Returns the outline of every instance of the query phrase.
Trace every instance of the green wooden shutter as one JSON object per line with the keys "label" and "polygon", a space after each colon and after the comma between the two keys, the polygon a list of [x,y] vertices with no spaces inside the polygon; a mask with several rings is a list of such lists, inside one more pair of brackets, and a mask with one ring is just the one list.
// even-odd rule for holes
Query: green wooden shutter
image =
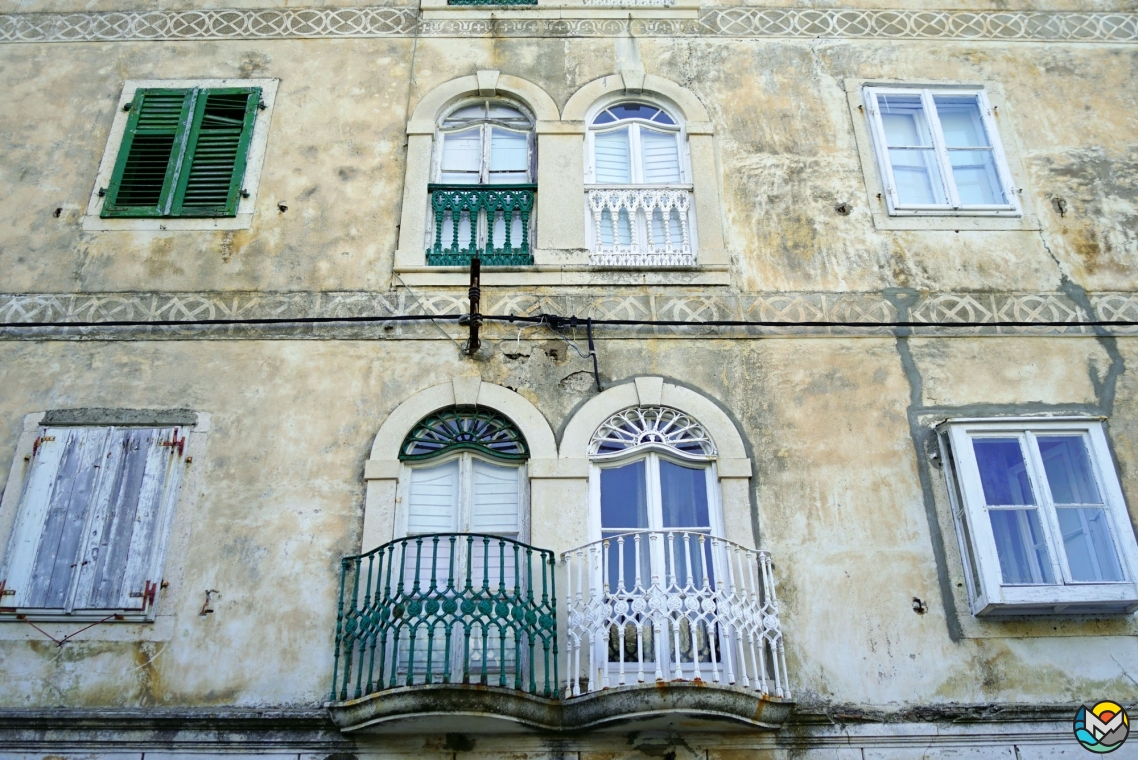
{"label": "green wooden shutter", "polygon": [[191,130],[187,140],[186,162],[188,170],[184,171],[176,191],[170,215],[188,217],[235,216],[239,202],[255,117],[260,98],[260,88],[218,89],[203,91],[197,106]]}
{"label": "green wooden shutter", "polygon": [[153,89],[136,91],[130,114],[101,216],[106,217],[155,217],[164,215],[182,153],[182,148],[193,112],[196,92],[192,90]]}
{"label": "green wooden shutter", "polygon": [[229,88],[205,90],[196,89],[145,89],[136,93],[101,217],[235,217],[260,93],[260,88]]}

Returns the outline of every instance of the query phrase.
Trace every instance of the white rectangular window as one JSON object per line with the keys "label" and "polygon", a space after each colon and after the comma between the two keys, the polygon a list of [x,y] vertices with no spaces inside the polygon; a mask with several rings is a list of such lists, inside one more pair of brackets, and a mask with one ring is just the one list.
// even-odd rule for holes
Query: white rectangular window
{"label": "white rectangular window", "polygon": [[864,93],[873,143],[890,214],[903,215],[971,214],[1016,216],[1020,210],[994,121],[992,109],[982,88],[938,88],[866,87]]}
{"label": "white rectangular window", "polygon": [[63,615],[92,615],[118,612],[133,616],[150,614],[160,580],[162,549],[166,527],[178,489],[184,462],[185,432],[177,427],[91,427],[43,427],[36,440],[27,475],[22,487],[17,516],[0,571],[0,613]]}
{"label": "white rectangular window", "polygon": [[1138,608],[1138,547],[1100,422],[1091,420],[1026,419],[1022,420],[949,420],[941,429],[954,512],[974,614],[1025,614],[1109,612],[1130,612]]}

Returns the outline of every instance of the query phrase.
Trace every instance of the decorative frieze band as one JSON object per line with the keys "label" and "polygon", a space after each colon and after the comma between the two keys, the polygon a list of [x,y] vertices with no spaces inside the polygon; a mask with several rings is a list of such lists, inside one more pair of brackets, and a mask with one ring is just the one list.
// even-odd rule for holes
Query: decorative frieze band
{"label": "decorative frieze band", "polygon": [[[535,317],[543,313],[583,319],[678,322],[674,325],[597,325],[598,338],[745,338],[784,335],[853,336],[897,334],[901,331],[937,336],[1020,335],[1087,336],[1097,333],[1086,321],[1138,321],[1138,293],[1104,293],[1090,296],[1091,314],[1064,294],[948,293],[930,294],[905,291],[890,293],[776,293],[739,295],[646,293],[607,296],[483,294],[483,314]],[[0,339],[199,339],[203,338],[282,339],[443,339],[447,336],[461,337],[466,330],[451,320],[340,322],[224,325],[192,324],[199,320],[332,319],[405,315],[458,316],[468,309],[465,292],[411,293],[403,289],[389,292],[23,294],[0,295]],[[521,324],[489,320],[484,328],[490,338],[513,335]],[[174,325],[69,327],[67,323],[160,322]],[[1097,328],[1111,334],[1138,334],[1138,325]],[[708,324],[721,321],[780,323],[769,325],[728,326]],[[929,327],[898,328],[893,322],[916,322]],[[46,327],[21,327],[44,322],[59,324]],[[851,323],[844,325],[820,325],[816,322]],[[1003,322],[1025,323],[1012,326],[996,324]],[[957,322],[980,326],[955,326]]]}
{"label": "decorative frieze band", "polygon": [[[421,19],[417,9],[408,7],[311,8],[155,10],[101,12],[0,14],[0,42],[52,42],[377,37],[414,35],[449,36],[583,37],[633,34],[637,36],[720,36],[750,38],[916,39],[1132,43],[1138,41],[1138,14],[1117,12],[959,11],[726,7],[704,9],[699,19],[535,18],[526,17]],[[639,7],[659,3],[634,0],[630,3],[605,0],[593,4]]]}

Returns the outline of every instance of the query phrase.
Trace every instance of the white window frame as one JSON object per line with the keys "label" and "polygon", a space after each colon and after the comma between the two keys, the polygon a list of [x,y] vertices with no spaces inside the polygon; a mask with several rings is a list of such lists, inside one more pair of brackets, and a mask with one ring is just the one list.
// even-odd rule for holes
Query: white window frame
{"label": "white window frame", "polygon": [[[524,184],[536,184],[536,159],[535,118],[525,107],[515,101],[498,97],[482,97],[470,99],[464,99],[447,110],[436,127],[434,156],[432,162],[432,182],[442,184],[442,163],[444,144],[447,135],[468,131],[477,123],[480,128],[480,146],[481,150],[479,180],[470,186],[488,186],[489,174],[491,143],[490,128],[497,128],[517,134],[525,134],[527,138],[527,180]],[[518,110],[530,120],[529,129],[523,130],[487,119],[481,121],[473,120],[467,126],[443,128],[443,125],[452,114],[474,104],[501,103]]]}
{"label": "white window frame", "polygon": [[[1019,217],[1022,211],[987,93],[983,87],[968,87],[864,86],[863,92],[872,144],[889,214],[897,216],[946,215],[966,215]],[[928,121],[941,182],[947,200],[946,204],[901,204],[898,194],[877,99],[879,95],[915,95],[920,96],[924,112]],[[933,95],[959,95],[977,98],[983,124],[989,140],[998,178],[1005,197],[1011,201],[1007,204],[963,204],[960,200],[952,173],[950,161]]]}
{"label": "white window frame", "polygon": [[[192,459],[189,453],[200,446],[194,442],[208,427],[207,415],[198,415],[198,425],[170,422],[110,424],[79,422],[26,425],[0,506],[0,575],[0,621],[46,621],[155,622],[160,589],[165,583],[163,575],[172,523],[186,478],[183,471]],[[101,608],[73,609],[81,574],[74,573],[62,608],[31,607],[12,603],[19,589],[7,588],[14,562],[33,561],[41,534],[32,526],[41,525],[46,516],[46,504],[34,501],[33,489],[43,489],[46,477],[54,480],[54,473],[36,473],[45,446],[60,444],[67,431],[79,429],[105,429],[109,432],[120,428],[153,429],[177,428],[180,441],[177,460],[171,463],[165,481],[157,494],[154,532],[148,556],[141,560],[150,588],[144,589],[139,608]],[[88,556],[94,510],[90,509],[86,512],[81,545],[76,551],[76,556]],[[42,414],[29,415],[29,422],[39,422]],[[25,537],[22,547],[14,545],[22,533]]]}
{"label": "white window frame", "polygon": [[[589,109],[586,117],[584,182],[586,191],[600,189],[626,189],[635,190],[655,188],[686,190],[694,195],[687,213],[687,222],[691,252],[696,253],[699,249],[693,176],[686,121],[677,108],[647,93],[636,97],[618,96],[600,100]],[[674,134],[677,141],[680,175],[680,182],[671,184],[645,183],[643,179],[642,155],[640,141],[640,129],[642,124],[657,131]],[[630,184],[614,184],[596,183],[595,134],[611,131],[629,126]],[[593,126],[594,119],[604,110],[624,103],[644,104],[663,110],[675,123],[676,127],[635,119],[624,119],[605,125]],[[593,216],[586,199],[585,211],[586,244],[591,251],[597,247]],[[647,241],[647,221],[637,212],[635,221],[639,240]]]}
{"label": "white window frame", "polygon": [[[976,616],[992,615],[1131,613],[1138,607],[1138,546],[1101,420],[1085,418],[987,418],[947,420],[938,426],[939,441],[972,612]],[[1025,458],[1053,568],[1054,584],[1005,585],[971,440],[977,437],[1013,437],[1026,441]],[[1043,466],[1031,437],[1042,434],[1081,434],[1086,444],[1092,468],[1104,504],[1107,521],[1124,578],[1121,582],[1072,582],[1062,546],[1061,532]]]}
{"label": "white window frame", "polygon": [[530,532],[529,483],[527,462],[506,462],[467,451],[457,451],[430,459],[401,463],[397,494],[398,509],[395,524],[395,538],[403,538],[417,534],[408,533],[408,513],[412,471],[416,469],[431,469],[457,460],[459,464],[456,523],[449,532],[458,533],[470,533],[472,498],[473,463],[475,459],[499,467],[516,467],[518,474],[518,534],[517,541],[528,544]]}
{"label": "white window frame", "polygon": [[[125,82],[115,112],[105,149],[82,222],[82,229],[90,231],[185,231],[250,229],[257,200],[259,185],[279,83],[279,79],[200,79],[130,80]],[[261,100],[266,108],[257,112],[249,145],[241,189],[248,194],[239,197],[236,216],[217,218],[101,218],[100,214],[105,198],[98,193],[109,187],[130,115],[124,108],[132,104],[137,89],[152,89],[227,88],[230,87],[256,87],[261,89]]]}

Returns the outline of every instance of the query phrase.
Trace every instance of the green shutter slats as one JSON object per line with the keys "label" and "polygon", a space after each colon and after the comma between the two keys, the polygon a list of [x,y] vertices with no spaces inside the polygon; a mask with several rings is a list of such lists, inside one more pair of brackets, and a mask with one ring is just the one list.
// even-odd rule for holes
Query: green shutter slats
{"label": "green shutter slats", "polygon": [[194,90],[140,90],[136,94],[102,216],[162,216],[164,198],[168,197],[172,186],[172,175],[176,169],[179,149],[192,114]]}
{"label": "green shutter slats", "polygon": [[188,176],[182,195],[179,215],[229,215],[235,213],[245,161],[244,154],[248,144],[246,123],[254,113],[259,93],[247,92],[237,93],[211,93],[206,97],[196,135]]}
{"label": "green shutter slats", "polygon": [[136,95],[114,173],[101,216],[106,217],[203,217],[236,215],[260,92],[259,88],[140,90]]}

